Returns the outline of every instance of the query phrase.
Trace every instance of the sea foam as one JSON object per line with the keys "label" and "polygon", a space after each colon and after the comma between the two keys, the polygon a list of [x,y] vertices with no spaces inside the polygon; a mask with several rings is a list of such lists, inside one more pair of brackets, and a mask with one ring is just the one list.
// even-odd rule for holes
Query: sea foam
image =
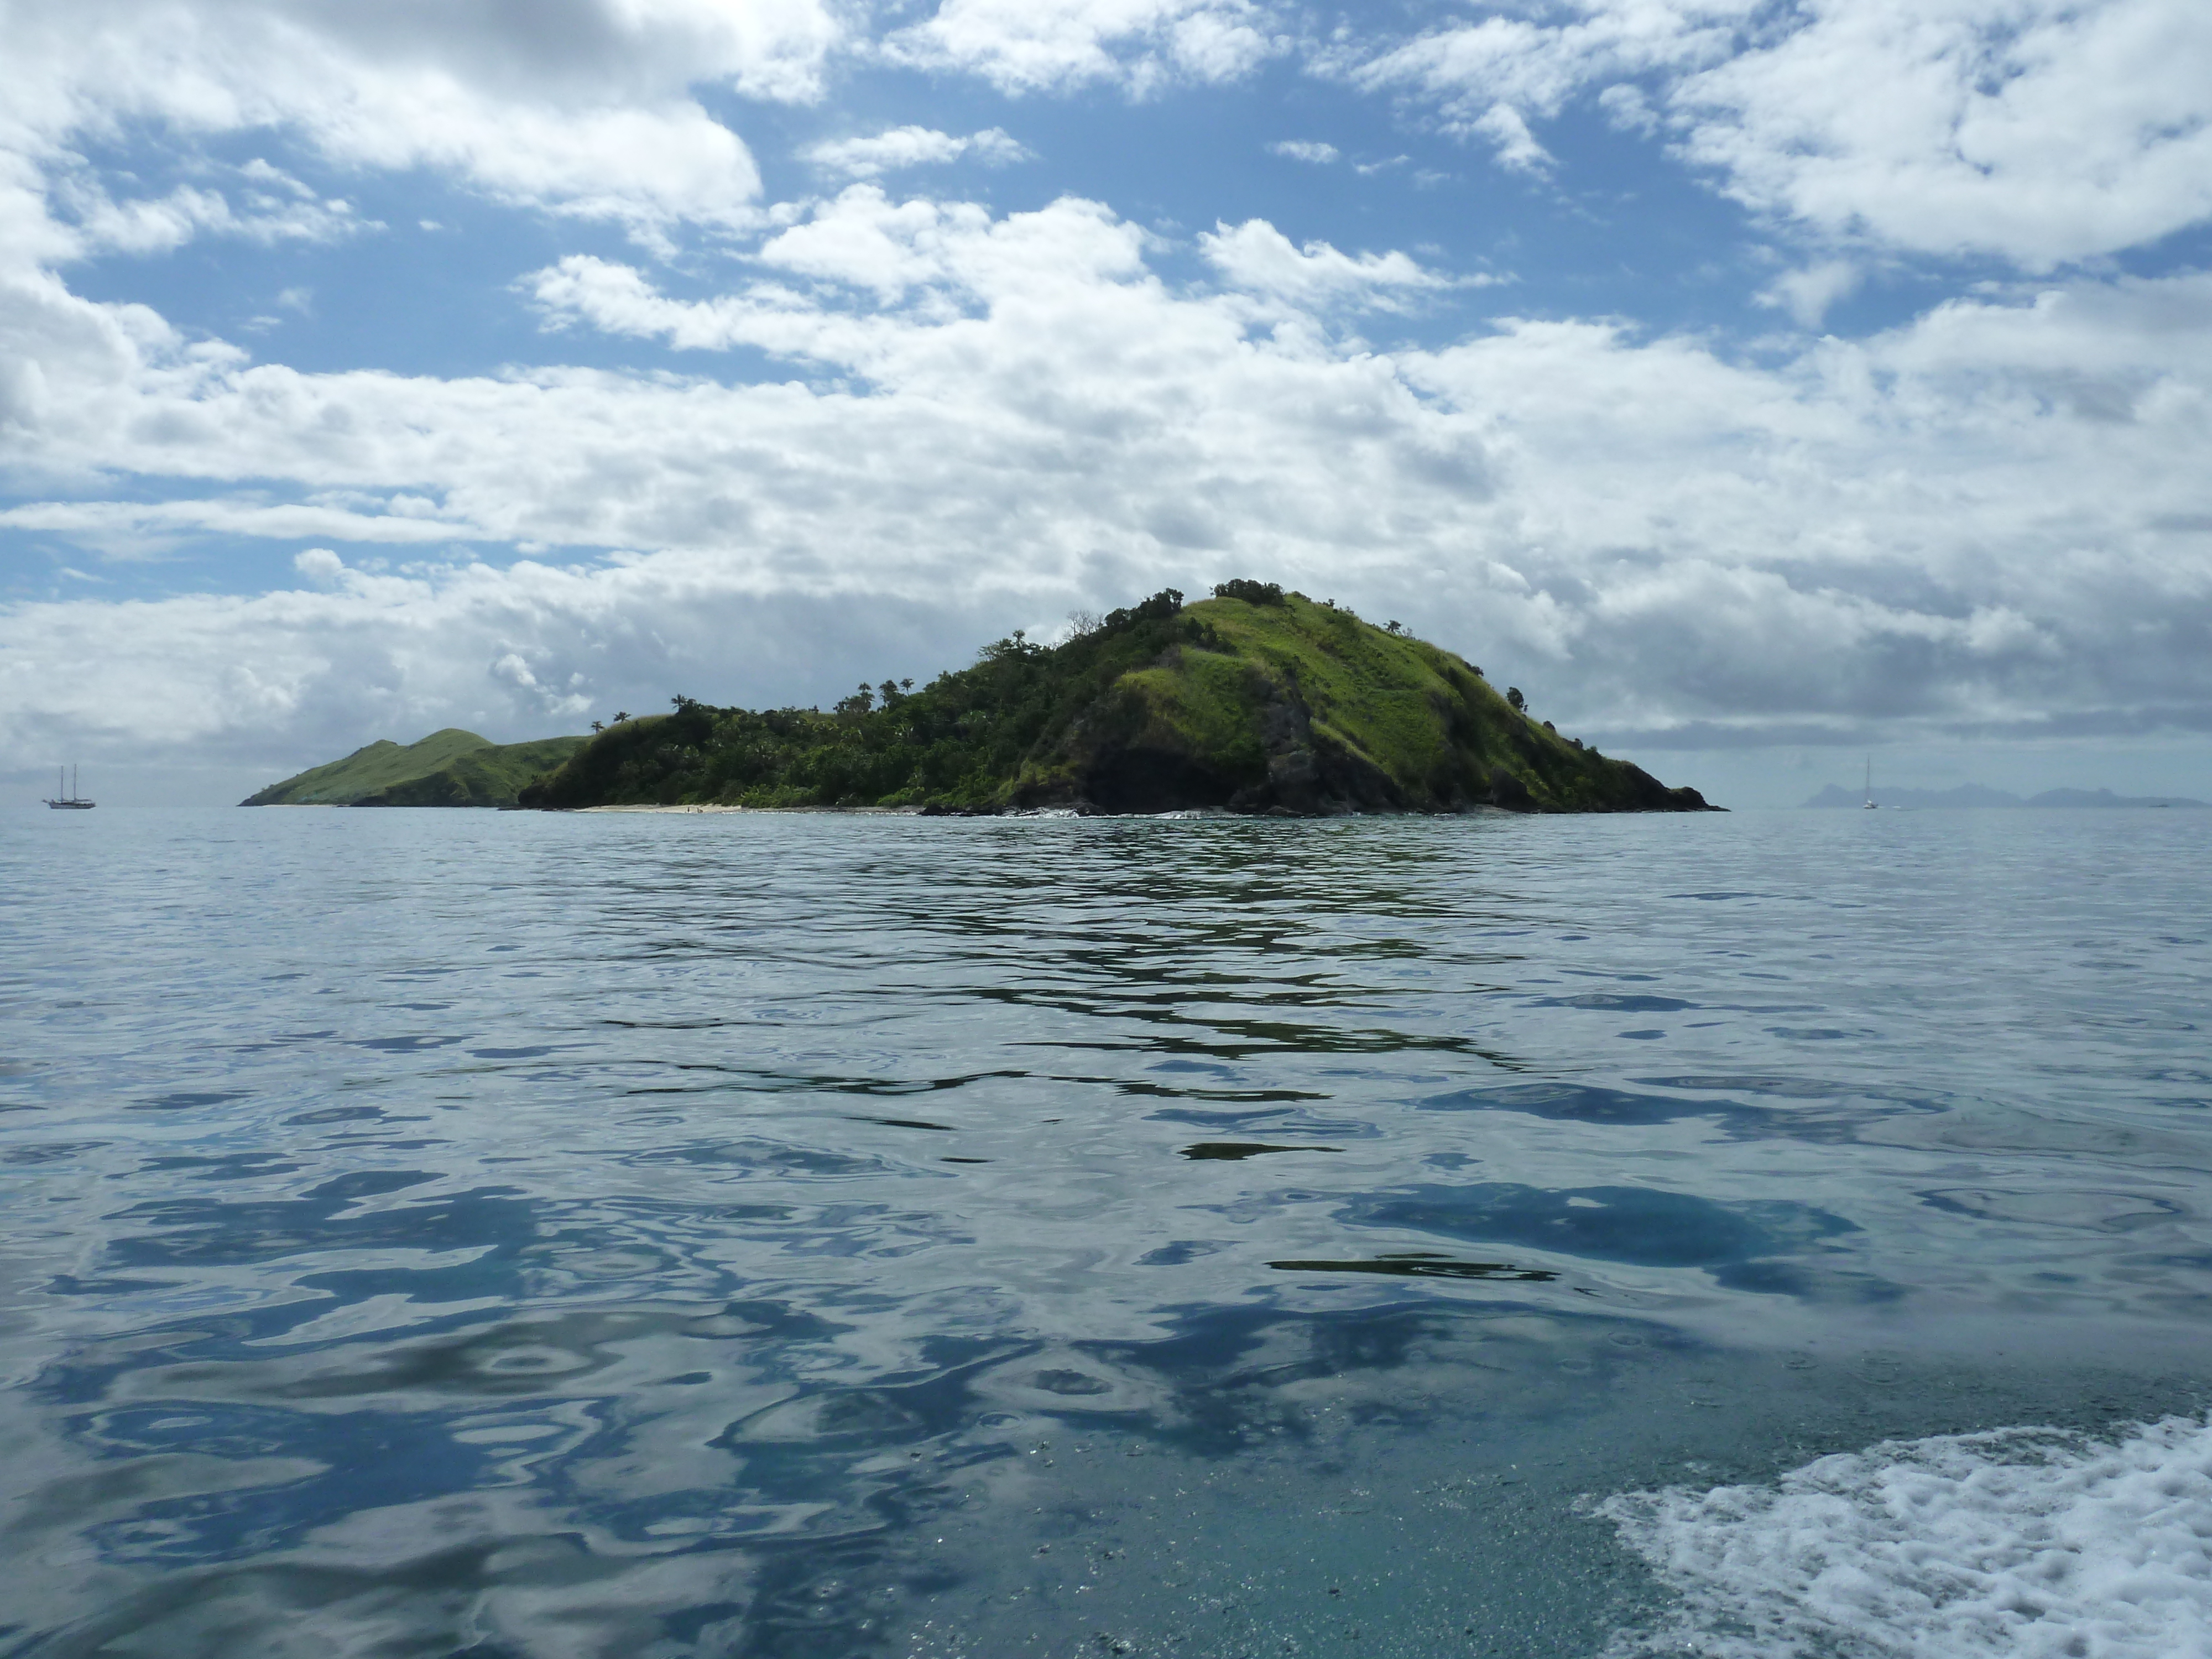
{"label": "sea foam", "polygon": [[1595,1506],[1681,1599],[1661,1630],[1621,1634],[1608,1650],[1609,1659],[1687,1651],[1717,1659],[1776,1659],[1796,1655],[1863,1654],[1930,1659],[2171,1659],[2212,1651],[2212,1423],[2174,1417],[2133,1431],[2115,1443],[2033,1428],[1888,1443],[1815,1461],[1769,1485],[1621,1493]]}

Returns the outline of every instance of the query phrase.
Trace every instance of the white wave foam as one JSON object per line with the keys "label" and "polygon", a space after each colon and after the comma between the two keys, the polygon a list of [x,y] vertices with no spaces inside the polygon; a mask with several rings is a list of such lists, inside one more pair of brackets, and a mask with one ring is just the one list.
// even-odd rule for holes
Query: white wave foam
{"label": "white wave foam", "polygon": [[1796,1655],[1911,1656],[1912,1659],[2206,1659],[2212,1644],[2212,1424],[2172,1417],[2113,1444],[2034,1428],[1881,1443],[1859,1453],[1822,1457],[1771,1485],[1618,1494],[1595,1506],[1683,1600],[1665,1629],[1617,1637],[1609,1656],[1693,1653],[1713,1659],[1777,1659]]}

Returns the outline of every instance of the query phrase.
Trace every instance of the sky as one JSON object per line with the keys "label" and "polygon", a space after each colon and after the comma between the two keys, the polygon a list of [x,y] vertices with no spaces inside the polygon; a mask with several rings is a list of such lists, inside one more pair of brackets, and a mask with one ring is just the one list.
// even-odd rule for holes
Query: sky
{"label": "sky", "polygon": [[457,725],[511,741],[694,698],[754,706],[828,702],[862,680],[932,677],[1016,628],[1049,640],[1070,616],[1238,576],[1277,580],[1456,649],[1565,730],[1733,805],[1784,805],[1862,774],[1914,786],[2090,787],[2212,797],[2212,7],[2196,0],[1379,0],[1355,8],[1211,0],[0,0],[0,801],[33,804],[66,762],[103,804],[217,804],[368,742]]}

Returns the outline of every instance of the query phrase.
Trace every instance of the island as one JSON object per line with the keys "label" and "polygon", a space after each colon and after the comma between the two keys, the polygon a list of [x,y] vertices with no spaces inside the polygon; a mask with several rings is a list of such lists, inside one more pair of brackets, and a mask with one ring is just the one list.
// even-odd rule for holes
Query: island
{"label": "island", "polygon": [[936,814],[1044,811],[1149,814],[1189,810],[1307,817],[1363,812],[1713,811],[1694,788],[1669,787],[1629,762],[1608,757],[1535,717],[1517,690],[1495,690],[1480,668],[1390,623],[1376,627],[1344,608],[1267,583],[1238,580],[1189,605],[1172,588],[1103,617],[1076,618],[1068,638],[1044,646],[1017,632],[918,690],[911,680],[860,686],[830,710],[721,708],[679,695],[670,714],[617,720],[518,793],[520,805],[561,811],[622,806],[914,810]]}
{"label": "island", "polygon": [[241,805],[410,806],[514,806],[522,788],[568,758],[589,741],[584,736],[564,736],[501,745],[461,728],[446,728],[409,745],[381,738],[336,762],[314,768],[247,797]]}

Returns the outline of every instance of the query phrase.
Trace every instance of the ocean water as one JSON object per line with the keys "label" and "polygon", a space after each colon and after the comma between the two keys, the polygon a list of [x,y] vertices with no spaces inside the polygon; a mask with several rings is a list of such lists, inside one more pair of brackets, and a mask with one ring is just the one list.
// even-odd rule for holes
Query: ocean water
{"label": "ocean water", "polygon": [[0,817],[0,1652],[10,1656],[2167,1656],[2212,1652],[2212,823],[2174,811],[1249,821],[228,811]]}

